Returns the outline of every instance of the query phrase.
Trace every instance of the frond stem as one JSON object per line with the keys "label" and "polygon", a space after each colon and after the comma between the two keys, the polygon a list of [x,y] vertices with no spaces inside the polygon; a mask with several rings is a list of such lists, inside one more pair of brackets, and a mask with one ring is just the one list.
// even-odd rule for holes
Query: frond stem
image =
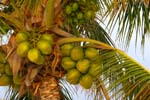
{"label": "frond stem", "polygon": [[99,41],[87,38],[79,38],[71,37],[69,38],[63,38],[58,41],[58,45],[61,45],[66,43],[77,42],[88,42],[96,44],[100,46],[100,48],[105,49],[114,50],[117,48],[114,48],[106,44]]}
{"label": "frond stem", "polygon": [[101,78],[99,78],[100,82],[100,86],[102,90],[104,95],[105,95],[106,100],[111,100],[109,96],[106,88]]}

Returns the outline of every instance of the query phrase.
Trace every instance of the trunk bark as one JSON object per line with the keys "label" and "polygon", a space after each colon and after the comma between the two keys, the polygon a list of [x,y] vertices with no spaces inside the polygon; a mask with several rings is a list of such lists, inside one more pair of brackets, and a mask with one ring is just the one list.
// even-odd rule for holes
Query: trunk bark
{"label": "trunk bark", "polygon": [[39,88],[39,96],[37,97],[40,97],[35,99],[37,100],[62,100],[61,97],[60,87],[59,84],[58,80],[54,77],[48,77],[44,79],[40,87]]}

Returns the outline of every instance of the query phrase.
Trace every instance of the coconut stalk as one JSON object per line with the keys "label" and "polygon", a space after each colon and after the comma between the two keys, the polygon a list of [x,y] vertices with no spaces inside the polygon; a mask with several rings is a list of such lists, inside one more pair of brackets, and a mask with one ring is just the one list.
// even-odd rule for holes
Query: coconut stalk
{"label": "coconut stalk", "polygon": [[52,26],[54,22],[54,0],[47,0],[47,3],[45,9],[44,14],[43,18],[44,16],[43,20],[43,23],[45,27],[52,27]]}

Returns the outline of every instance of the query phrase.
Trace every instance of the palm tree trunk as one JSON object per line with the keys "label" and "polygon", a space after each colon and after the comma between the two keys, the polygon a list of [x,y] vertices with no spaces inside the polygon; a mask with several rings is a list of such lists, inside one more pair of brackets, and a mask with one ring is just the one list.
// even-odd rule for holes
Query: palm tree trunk
{"label": "palm tree trunk", "polygon": [[58,83],[59,83],[57,79],[56,78],[51,76],[52,77],[48,77],[44,78],[44,79],[40,87],[39,88],[39,98],[36,100],[61,100],[61,98],[60,87]]}

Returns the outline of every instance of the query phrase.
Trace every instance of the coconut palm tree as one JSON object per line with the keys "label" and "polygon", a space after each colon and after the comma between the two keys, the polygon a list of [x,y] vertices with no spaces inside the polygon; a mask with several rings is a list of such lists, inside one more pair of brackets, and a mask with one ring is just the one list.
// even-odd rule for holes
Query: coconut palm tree
{"label": "coconut palm tree", "polygon": [[[144,45],[144,41],[146,36],[150,30],[149,22],[150,0],[79,0],[1,0],[0,23],[0,30],[1,38],[7,34],[10,36],[8,43],[1,45],[0,52],[0,86],[9,86],[9,90],[6,97],[12,100],[72,100],[71,90],[73,86],[77,86],[77,88],[81,88],[88,91],[94,100],[102,100],[100,99],[113,100],[123,99],[132,100],[149,100],[150,96],[149,87],[150,82],[149,73],[144,67],[121,50],[116,48],[110,37],[106,30],[103,29],[102,24],[105,19],[108,21],[108,26],[112,31],[117,21],[119,24],[117,38],[122,45],[127,48],[130,42],[134,29],[138,33],[135,37],[142,37],[141,43]],[[73,92],[77,92],[74,89]]]}

